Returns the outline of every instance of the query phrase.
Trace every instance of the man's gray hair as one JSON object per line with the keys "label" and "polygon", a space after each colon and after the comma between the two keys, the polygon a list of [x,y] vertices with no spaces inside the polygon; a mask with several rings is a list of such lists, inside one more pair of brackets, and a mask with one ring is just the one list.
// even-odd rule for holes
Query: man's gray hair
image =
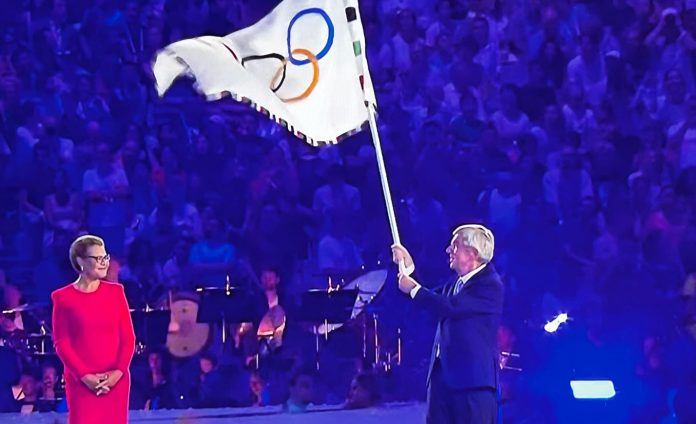
{"label": "man's gray hair", "polygon": [[493,234],[490,230],[482,225],[476,224],[466,224],[458,227],[452,232],[453,236],[460,234],[464,243],[468,246],[475,248],[478,252],[481,259],[484,263],[488,263],[492,260],[494,253],[495,242]]}

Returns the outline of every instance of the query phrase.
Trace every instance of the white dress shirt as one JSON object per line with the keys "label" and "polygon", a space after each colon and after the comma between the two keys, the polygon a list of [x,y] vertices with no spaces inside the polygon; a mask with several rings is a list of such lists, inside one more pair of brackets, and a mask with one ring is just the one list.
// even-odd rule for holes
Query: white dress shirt
{"label": "white dress shirt", "polygon": [[[485,268],[486,264],[485,263],[466,274],[462,276],[460,276],[455,284],[453,294],[458,294],[464,286],[470,279],[484,268]],[[416,286],[409,292],[410,298],[415,298],[416,294],[421,288],[420,284],[416,283]]]}

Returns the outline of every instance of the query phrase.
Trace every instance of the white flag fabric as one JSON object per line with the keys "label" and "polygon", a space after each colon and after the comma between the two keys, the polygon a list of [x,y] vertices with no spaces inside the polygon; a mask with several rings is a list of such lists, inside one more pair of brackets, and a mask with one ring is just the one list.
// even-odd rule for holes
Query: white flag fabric
{"label": "white flag fabric", "polygon": [[358,7],[358,0],[285,0],[254,25],[223,37],[205,36],[180,41],[170,44],[157,54],[153,66],[158,94],[162,97],[177,77],[184,75],[194,78],[196,88],[210,100],[216,100],[228,95],[241,102],[247,103],[312,145],[335,143],[365,127],[368,120],[367,107],[375,107],[376,102],[366,58],[364,35]]}

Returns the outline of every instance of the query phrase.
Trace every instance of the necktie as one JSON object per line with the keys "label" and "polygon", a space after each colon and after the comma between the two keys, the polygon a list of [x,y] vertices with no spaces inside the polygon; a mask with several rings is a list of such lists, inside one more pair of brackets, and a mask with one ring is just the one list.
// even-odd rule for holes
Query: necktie
{"label": "necktie", "polygon": [[465,283],[465,282],[463,277],[459,277],[455,284],[453,292],[453,295],[457,295],[461,290],[463,287]]}
{"label": "necktie", "polygon": [[[435,355],[438,359],[440,356],[440,341],[441,327],[444,321],[440,320],[438,324],[435,337],[436,349]],[[458,292],[457,287],[461,280],[461,276],[454,284],[445,291],[445,296],[450,296],[454,295]]]}

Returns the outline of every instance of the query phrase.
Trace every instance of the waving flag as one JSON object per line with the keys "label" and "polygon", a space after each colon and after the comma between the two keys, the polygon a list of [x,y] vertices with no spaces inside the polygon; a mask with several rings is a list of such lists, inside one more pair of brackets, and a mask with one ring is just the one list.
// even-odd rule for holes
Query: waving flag
{"label": "waving flag", "polygon": [[223,37],[206,36],[175,42],[159,52],[153,65],[158,94],[162,97],[177,77],[184,75],[194,78],[197,89],[211,101],[227,96],[248,104],[285,127],[295,135],[313,145],[333,143],[364,128],[368,121],[367,105],[375,106],[375,97],[365,55],[364,36],[358,8],[358,0],[285,0],[270,13],[252,26]]}

